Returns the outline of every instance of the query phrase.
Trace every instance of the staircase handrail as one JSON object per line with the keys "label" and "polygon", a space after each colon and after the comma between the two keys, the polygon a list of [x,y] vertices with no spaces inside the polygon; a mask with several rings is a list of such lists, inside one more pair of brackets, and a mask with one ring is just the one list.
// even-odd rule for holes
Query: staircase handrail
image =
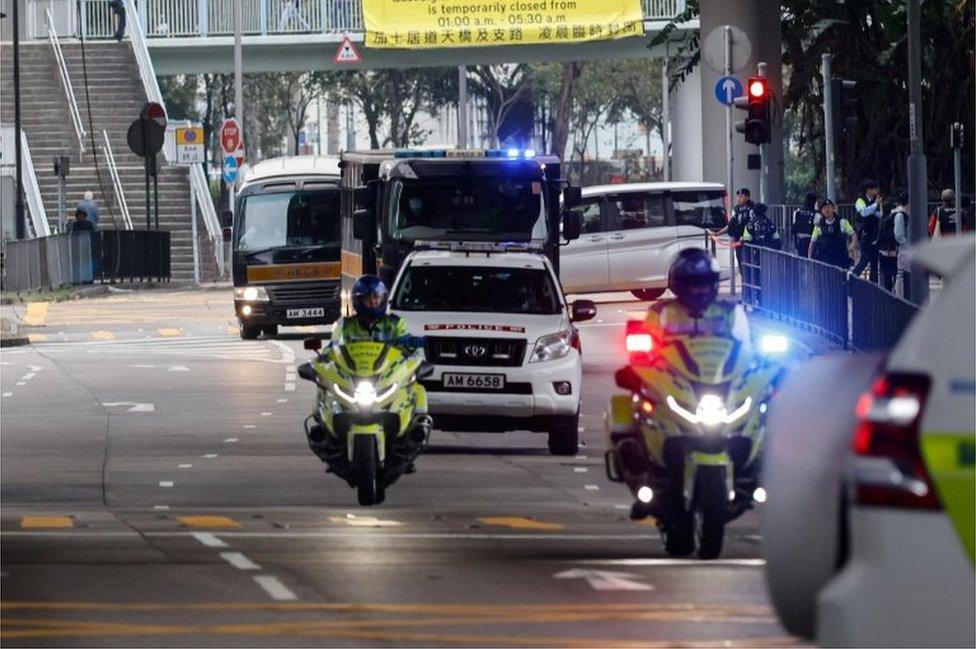
{"label": "staircase handrail", "polygon": [[[219,274],[223,277],[224,263],[222,232],[206,177],[200,164],[189,165],[189,175],[191,190],[201,212],[208,236],[214,244],[215,255]],[[139,19],[134,19],[129,24],[128,30],[143,86],[148,100],[165,106],[144,34],[144,27]],[[133,17],[139,16],[134,0],[124,0],[126,14]],[[173,162],[168,151],[164,148],[167,162]]]}
{"label": "staircase handrail", "polygon": [[103,129],[103,152],[107,161],[109,171],[118,205],[122,216],[124,228],[127,230],[134,230],[133,225],[119,174],[117,165],[107,132],[107,130]]}
{"label": "staircase handrail", "polygon": [[57,63],[60,77],[68,102],[70,115],[77,135],[80,151],[85,152],[85,140],[87,133],[80,115],[78,105],[60,44],[60,40],[54,27],[54,23],[49,6],[45,10],[45,17],[48,39],[53,49]]}
{"label": "staircase handrail", "polygon": [[19,134],[21,141],[21,149],[23,176],[24,192],[28,205],[31,223],[35,237],[47,236],[51,234],[47,218],[25,132],[21,130]]}

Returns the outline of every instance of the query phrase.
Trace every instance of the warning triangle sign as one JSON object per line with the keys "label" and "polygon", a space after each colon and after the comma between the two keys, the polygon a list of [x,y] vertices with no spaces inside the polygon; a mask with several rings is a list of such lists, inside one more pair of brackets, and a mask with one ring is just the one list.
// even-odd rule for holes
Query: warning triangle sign
{"label": "warning triangle sign", "polygon": [[348,33],[344,36],[333,58],[335,63],[340,64],[345,64],[360,63],[362,58],[352,42]]}

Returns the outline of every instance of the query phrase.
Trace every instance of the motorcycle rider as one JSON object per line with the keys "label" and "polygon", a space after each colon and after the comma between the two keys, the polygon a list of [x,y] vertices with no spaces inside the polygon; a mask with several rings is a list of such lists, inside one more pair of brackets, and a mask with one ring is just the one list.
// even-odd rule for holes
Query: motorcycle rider
{"label": "motorcycle rider", "polygon": [[355,315],[341,318],[336,324],[334,339],[341,343],[360,341],[384,342],[403,348],[409,352],[423,347],[423,337],[412,336],[401,318],[387,312],[389,297],[388,289],[378,276],[372,275],[363,275],[355,283],[349,293]]}

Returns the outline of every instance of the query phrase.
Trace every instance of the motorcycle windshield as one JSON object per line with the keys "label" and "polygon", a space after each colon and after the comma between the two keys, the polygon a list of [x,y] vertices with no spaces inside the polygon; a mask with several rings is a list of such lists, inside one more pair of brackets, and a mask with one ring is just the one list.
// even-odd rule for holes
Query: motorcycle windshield
{"label": "motorcycle windshield", "polygon": [[382,342],[364,341],[358,341],[340,345],[335,356],[337,365],[350,374],[359,377],[383,376],[388,373],[389,369],[403,359],[403,353],[397,348]]}
{"label": "motorcycle windshield", "polygon": [[709,336],[695,336],[693,337],[677,337],[668,341],[663,345],[660,353],[666,362],[684,378],[696,384],[707,384],[716,385],[728,383],[735,375],[743,370],[747,355],[741,342],[729,337]]}

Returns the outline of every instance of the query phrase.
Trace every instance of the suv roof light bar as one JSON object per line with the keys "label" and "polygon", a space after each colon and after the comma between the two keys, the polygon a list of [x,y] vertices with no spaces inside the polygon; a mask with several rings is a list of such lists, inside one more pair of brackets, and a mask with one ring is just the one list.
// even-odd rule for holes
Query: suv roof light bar
{"label": "suv roof light bar", "polygon": [[543,252],[543,245],[532,242],[489,242],[467,241],[416,241],[413,249],[442,250],[454,252],[472,252],[493,253],[516,252]]}

